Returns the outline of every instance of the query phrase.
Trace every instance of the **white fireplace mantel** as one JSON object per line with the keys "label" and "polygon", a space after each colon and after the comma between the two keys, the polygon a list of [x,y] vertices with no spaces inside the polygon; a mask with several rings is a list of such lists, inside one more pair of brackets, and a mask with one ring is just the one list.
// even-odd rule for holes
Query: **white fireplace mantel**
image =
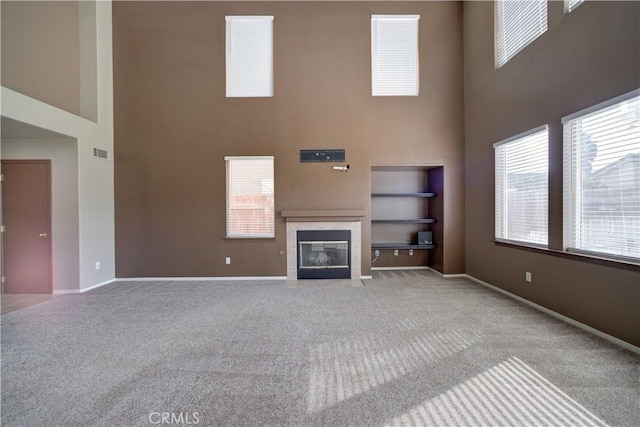
{"label": "white fireplace mantel", "polygon": [[308,221],[312,222],[329,220],[334,222],[343,221],[359,221],[366,216],[366,211],[357,209],[341,210],[298,210],[292,210],[282,210],[281,215],[287,222],[292,221]]}

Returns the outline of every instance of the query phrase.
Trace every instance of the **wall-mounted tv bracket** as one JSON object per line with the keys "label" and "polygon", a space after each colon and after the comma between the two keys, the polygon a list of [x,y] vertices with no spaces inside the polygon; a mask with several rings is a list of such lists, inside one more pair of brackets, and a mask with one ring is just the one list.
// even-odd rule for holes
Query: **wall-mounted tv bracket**
{"label": "wall-mounted tv bracket", "polygon": [[300,162],[302,163],[315,162],[313,163],[324,162],[345,162],[346,154],[344,149],[313,149],[309,150],[300,150]]}

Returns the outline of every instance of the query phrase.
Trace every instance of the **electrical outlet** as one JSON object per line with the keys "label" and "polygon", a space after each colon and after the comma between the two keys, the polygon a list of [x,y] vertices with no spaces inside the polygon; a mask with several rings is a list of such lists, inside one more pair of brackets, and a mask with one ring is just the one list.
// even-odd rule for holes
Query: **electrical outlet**
{"label": "electrical outlet", "polygon": [[101,268],[101,263],[99,262],[95,262],[95,269],[98,270]]}
{"label": "electrical outlet", "polygon": [[397,250],[398,249],[394,250],[394,256],[398,256],[399,255],[399,251]]}
{"label": "electrical outlet", "polygon": [[525,272],[525,278],[526,282],[532,282],[532,276],[531,272]]}
{"label": "electrical outlet", "polygon": [[379,257],[380,256],[380,252],[379,250],[375,250],[374,254],[375,254],[376,257]]}
{"label": "electrical outlet", "polygon": [[231,263],[231,257],[225,257],[225,261],[226,265],[230,265]]}
{"label": "electrical outlet", "polygon": [[414,252],[413,249],[409,249],[409,256],[413,256]]}

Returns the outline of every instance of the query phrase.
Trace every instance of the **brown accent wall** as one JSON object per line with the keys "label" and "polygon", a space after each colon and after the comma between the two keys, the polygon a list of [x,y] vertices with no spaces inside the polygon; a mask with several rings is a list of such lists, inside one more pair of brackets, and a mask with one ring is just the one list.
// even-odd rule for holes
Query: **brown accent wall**
{"label": "brown accent wall", "polygon": [[1,10],[1,47],[2,51],[1,72],[1,84],[5,87],[75,114],[80,114],[80,53],[78,1],[2,1],[0,6]]}
{"label": "brown accent wall", "polygon": [[[498,70],[494,66],[494,2],[464,2],[464,13],[466,222],[466,270],[468,274],[638,346],[640,342],[640,275],[637,271],[574,260],[494,244],[494,156],[493,143],[546,123],[550,129],[549,240],[551,248],[562,250],[562,134],[561,117],[640,87],[640,2],[586,2],[569,15],[563,15],[562,2],[549,2],[549,30]],[[533,272],[533,284],[525,283],[525,271]]]}
{"label": "brown accent wall", "polygon": [[[446,272],[462,272],[464,267],[463,228],[463,142],[462,5],[455,2],[116,2],[113,6],[114,46],[116,253],[117,277],[158,276],[286,276],[285,222],[279,215],[276,220],[276,238],[271,240],[225,240],[225,155],[275,155],[275,205],[278,213],[284,209],[367,209],[363,223],[363,274],[370,274],[370,165],[445,165],[447,223],[444,260]],[[419,32],[420,58],[420,96],[372,98],[370,83],[370,17],[372,13],[421,13]],[[225,99],[225,15],[262,14],[274,15],[275,96],[271,98]],[[300,164],[299,149],[344,148],[351,168],[348,174],[331,170],[332,163]],[[231,265],[225,265],[225,256],[231,256]]]}

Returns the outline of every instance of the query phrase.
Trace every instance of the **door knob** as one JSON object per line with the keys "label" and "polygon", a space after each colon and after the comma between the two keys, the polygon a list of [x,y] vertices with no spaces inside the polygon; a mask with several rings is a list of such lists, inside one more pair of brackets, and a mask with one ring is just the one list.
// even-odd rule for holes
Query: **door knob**
{"label": "door knob", "polygon": [[39,237],[45,237],[49,234],[45,233],[41,233],[40,232]]}

